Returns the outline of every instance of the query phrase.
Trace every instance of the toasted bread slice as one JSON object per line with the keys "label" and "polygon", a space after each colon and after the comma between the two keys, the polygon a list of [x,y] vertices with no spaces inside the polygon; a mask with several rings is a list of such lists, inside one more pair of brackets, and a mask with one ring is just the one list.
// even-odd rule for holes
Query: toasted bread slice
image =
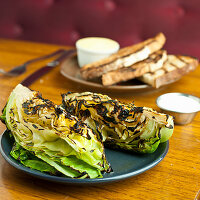
{"label": "toasted bread slice", "polygon": [[149,57],[149,55],[161,49],[163,46],[166,40],[164,34],[160,33],[153,38],[151,38],[140,43],[127,47],[121,49],[116,53],[106,58],[84,66],[81,68],[81,72],[82,78],[86,79],[91,79],[102,76],[102,74],[124,67],[128,67],[132,65]]}
{"label": "toasted bread slice", "polygon": [[139,79],[153,87],[158,88],[164,85],[174,82],[178,80],[184,75],[195,69],[198,65],[199,64],[198,59],[192,57],[186,56],[172,55],[168,55],[167,61],[166,61],[161,69],[159,69],[152,73],[147,73],[140,77]]}
{"label": "toasted bread slice", "polygon": [[129,80],[134,78],[139,77],[148,72],[153,72],[160,68],[162,68],[163,64],[167,59],[167,52],[164,50],[160,50],[152,54],[146,59],[137,63],[136,63],[129,67],[124,67],[107,73],[102,75],[102,84],[106,86],[115,84],[121,82]]}

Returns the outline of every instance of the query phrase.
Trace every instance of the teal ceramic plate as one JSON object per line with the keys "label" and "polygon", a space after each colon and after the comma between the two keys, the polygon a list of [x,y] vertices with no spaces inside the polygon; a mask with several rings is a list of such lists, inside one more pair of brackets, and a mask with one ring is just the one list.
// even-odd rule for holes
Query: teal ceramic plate
{"label": "teal ceramic plate", "polygon": [[166,155],[168,151],[169,146],[169,142],[161,143],[158,148],[154,153],[150,154],[138,154],[127,152],[118,151],[109,149],[106,149],[106,153],[107,159],[113,168],[113,172],[108,174],[104,174],[103,178],[91,179],[74,179],[56,176],[54,176],[40,172],[39,171],[30,169],[21,165],[18,161],[13,159],[10,155],[10,152],[14,141],[11,140],[9,135],[6,130],[1,136],[0,141],[0,151],[5,160],[13,166],[18,169],[26,173],[39,178],[51,181],[63,183],[78,184],[103,183],[117,181],[131,177],[142,173],[150,169],[158,164]]}

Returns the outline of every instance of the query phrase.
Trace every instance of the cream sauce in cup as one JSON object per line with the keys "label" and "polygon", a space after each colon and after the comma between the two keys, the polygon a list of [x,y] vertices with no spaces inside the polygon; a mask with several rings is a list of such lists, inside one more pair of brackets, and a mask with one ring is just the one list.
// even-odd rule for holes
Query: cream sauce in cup
{"label": "cream sauce in cup", "polygon": [[83,38],[77,41],[76,44],[78,60],[79,66],[81,67],[87,64],[100,60],[109,56],[114,53],[116,53],[119,49],[119,44],[115,41],[108,38],[96,37],[86,37],[88,38]]}

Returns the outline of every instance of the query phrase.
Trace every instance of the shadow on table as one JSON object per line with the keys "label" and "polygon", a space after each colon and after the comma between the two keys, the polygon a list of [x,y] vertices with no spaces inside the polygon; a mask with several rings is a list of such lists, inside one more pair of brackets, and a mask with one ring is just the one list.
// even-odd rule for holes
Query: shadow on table
{"label": "shadow on table", "polygon": [[[94,199],[95,195],[97,200],[100,198],[107,199],[110,195],[111,199],[115,199],[115,196],[121,194],[123,199],[127,194],[130,198],[130,192],[129,194],[125,191],[132,189],[134,190],[133,185],[137,183],[138,177],[142,178],[145,177],[143,174],[129,179],[117,182],[102,184],[78,185],[66,184],[51,182],[43,180],[33,177],[18,170],[11,166],[7,163],[1,157],[1,161],[0,174],[1,178],[0,185],[9,190],[15,191],[19,194],[21,193],[23,196],[30,197],[31,200],[36,198],[49,199],[59,198],[59,199],[63,198],[72,199],[85,199],[87,196],[87,199]],[[14,195],[13,191],[10,195]]]}

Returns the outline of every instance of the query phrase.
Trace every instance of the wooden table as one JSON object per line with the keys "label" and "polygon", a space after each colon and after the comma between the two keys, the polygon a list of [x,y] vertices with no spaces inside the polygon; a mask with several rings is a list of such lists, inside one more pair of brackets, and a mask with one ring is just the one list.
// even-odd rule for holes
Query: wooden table
{"label": "wooden table", "polygon": [[[169,152],[162,162],[152,169],[140,175],[119,182],[99,185],[81,186],[77,186],[60,184],[44,181],[30,176],[12,167],[0,156],[0,200],[23,199],[35,200],[38,199],[65,199],[69,200],[76,199],[114,199],[119,199],[123,200],[130,199],[153,199],[181,199],[194,199],[200,188],[200,113],[198,113],[192,123],[184,126],[175,126],[175,130],[170,142]],[[6,40],[0,39],[0,68],[9,69],[24,62],[29,59],[49,53],[61,47],[61,46],[34,43],[19,41]],[[138,94],[133,93],[128,96],[123,97],[123,94],[111,94],[111,98],[117,98],[126,102],[131,102],[134,100],[136,105],[151,107],[158,110],[155,101],[158,96],[167,92],[182,92],[191,94],[200,97],[200,66],[195,71],[187,75],[177,82],[168,86],[161,90],[155,91],[150,93]],[[81,92],[81,86],[76,85],[61,75],[58,67],[57,67],[31,85],[31,89],[40,91],[44,97],[49,99],[58,104],[61,102],[60,94],[69,91],[74,91]],[[26,73],[18,77],[10,77],[0,76],[0,110],[4,106],[10,93],[15,86],[27,76],[44,65],[47,61],[43,61],[29,66]],[[3,132],[5,128],[4,124],[0,124],[0,131]]]}

